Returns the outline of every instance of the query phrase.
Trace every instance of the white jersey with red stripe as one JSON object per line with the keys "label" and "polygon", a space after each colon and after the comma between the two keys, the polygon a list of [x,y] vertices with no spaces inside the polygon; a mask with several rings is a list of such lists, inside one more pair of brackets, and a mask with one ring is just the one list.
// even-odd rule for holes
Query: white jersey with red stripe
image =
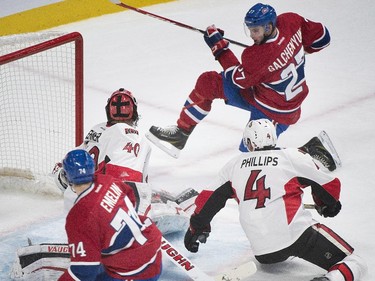
{"label": "white jersey with red stripe", "polygon": [[[125,123],[117,123],[111,126],[107,126],[105,122],[93,126],[86,136],[83,143],[78,147],[87,150],[93,158],[96,164],[96,173],[110,175],[121,181],[134,182],[147,182],[149,160],[151,153],[151,147],[147,140],[139,134],[139,131],[133,127]],[[64,192],[64,208],[67,213],[72,208],[76,195],[69,187]]]}
{"label": "white jersey with red stripe", "polygon": [[315,182],[338,201],[340,191],[340,181],[330,174],[325,173],[319,170],[311,157],[295,148],[258,151],[242,154],[226,164],[220,174],[222,183],[230,182],[236,199],[239,204],[240,222],[250,242],[255,256],[274,252],[286,248],[296,241],[306,229],[317,222],[313,219],[310,211],[303,209],[303,189],[307,186],[301,184],[301,177]]}
{"label": "white jersey with red stripe", "polygon": [[111,175],[120,180],[138,182],[145,182],[147,178],[147,171],[151,148],[148,142],[140,135],[138,130],[131,126],[125,123],[118,123],[108,127],[106,123],[102,123],[93,127],[86,136],[84,142],[81,147],[88,151],[95,161],[97,166],[97,173],[102,173]]}

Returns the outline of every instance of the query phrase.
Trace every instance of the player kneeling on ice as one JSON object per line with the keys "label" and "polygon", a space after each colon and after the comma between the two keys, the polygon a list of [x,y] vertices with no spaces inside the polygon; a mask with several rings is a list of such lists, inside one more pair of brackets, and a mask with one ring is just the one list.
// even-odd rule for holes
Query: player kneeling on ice
{"label": "player kneeling on ice", "polygon": [[148,217],[137,214],[134,203],[135,198],[132,188],[111,176],[98,174],[94,176],[95,164],[92,158],[85,150],[77,149],[68,153],[63,161],[63,168],[66,173],[67,179],[78,196],[66,219],[66,226],[71,262],[69,269],[58,280],[85,280],[89,281],[100,280],[157,280],[161,272],[161,233],[156,226]]}
{"label": "player kneeling on ice", "polygon": [[353,253],[354,249],[329,228],[313,219],[311,212],[305,209],[303,203],[303,190],[310,185],[316,209],[321,216],[328,217],[334,217],[340,212],[341,204],[339,200],[341,184],[338,178],[323,172],[317,167],[310,155],[297,148],[276,148],[276,134],[274,125],[267,119],[251,120],[246,126],[242,140],[250,151],[236,157],[226,164],[220,174],[221,185],[214,191],[202,191],[196,199],[196,209],[190,220],[190,226],[186,233],[184,241],[186,248],[192,252],[198,252],[199,242],[205,243],[211,230],[210,222],[213,218],[225,205],[227,200],[233,198],[239,203],[239,209],[240,223],[249,241],[256,259],[262,264],[270,264],[284,261],[291,257],[298,257],[314,264],[328,271],[324,276],[314,278],[313,281],[338,281],[349,280],[354,281],[361,280],[367,270],[366,264],[360,257]]}
{"label": "player kneeling on ice", "polygon": [[[96,165],[96,173],[110,175],[119,180],[127,182],[134,190],[140,203],[138,212],[150,216],[157,225],[163,234],[184,231],[189,223],[189,217],[183,212],[181,212],[181,206],[174,201],[181,201],[181,197],[174,197],[173,195],[154,188],[148,182],[148,169],[151,152],[151,147],[147,140],[143,137],[137,127],[140,116],[138,112],[138,104],[136,99],[131,92],[121,87],[119,90],[114,91],[108,99],[105,108],[107,120],[94,126],[90,129],[83,142],[79,147],[87,151],[93,158]],[[67,211],[72,207],[73,203],[77,196],[74,192],[70,189],[61,167],[61,163],[57,163],[52,173],[55,179],[56,184],[64,192],[64,204]],[[188,190],[182,193],[186,198]]]}

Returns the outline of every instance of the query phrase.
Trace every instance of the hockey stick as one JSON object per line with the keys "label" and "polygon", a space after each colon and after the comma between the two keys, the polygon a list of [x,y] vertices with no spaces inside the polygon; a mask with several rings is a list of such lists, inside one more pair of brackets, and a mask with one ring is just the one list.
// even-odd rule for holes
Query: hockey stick
{"label": "hockey stick", "polygon": [[251,261],[232,269],[226,273],[220,274],[216,276],[210,276],[205,273],[197,267],[185,256],[179,251],[163,236],[161,249],[165,256],[179,268],[195,281],[239,281],[255,273],[257,269],[255,263]]}
{"label": "hockey stick", "polygon": [[[144,15],[146,15],[163,21],[171,23],[177,26],[191,30],[198,32],[205,35],[205,31],[189,25],[160,16],[141,9],[127,5],[118,0],[109,0],[113,3],[123,8],[135,11]],[[224,39],[235,45],[236,45],[247,48],[249,46],[240,42],[229,39],[224,37]]]}
{"label": "hockey stick", "polygon": [[304,206],[305,209],[315,209],[315,204],[310,204],[312,203],[309,204],[305,203]]}

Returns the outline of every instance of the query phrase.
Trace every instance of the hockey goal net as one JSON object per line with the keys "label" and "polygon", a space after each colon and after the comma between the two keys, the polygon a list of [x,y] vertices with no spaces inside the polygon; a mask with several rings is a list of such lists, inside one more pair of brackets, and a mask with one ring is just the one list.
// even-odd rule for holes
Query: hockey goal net
{"label": "hockey goal net", "polygon": [[51,173],[55,163],[60,160],[68,151],[81,143],[83,139],[83,39],[79,33],[41,32],[0,37],[0,119],[1,123],[0,146],[0,176],[8,176],[33,177],[33,175],[46,175]]}

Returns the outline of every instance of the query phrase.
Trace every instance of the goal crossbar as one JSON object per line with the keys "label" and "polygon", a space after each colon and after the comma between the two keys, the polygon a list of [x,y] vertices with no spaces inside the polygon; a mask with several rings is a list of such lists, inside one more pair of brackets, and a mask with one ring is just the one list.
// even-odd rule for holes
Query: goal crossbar
{"label": "goal crossbar", "polygon": [[[30,125],[38,133],[38,137],[43,140],[47,137],[44,132],[51,132],[52,136],[48,136],[49,143],[45,144],[46,153],[53,154],[44,160],[30,162],[20,169],[39,169],[38,174],[45,174],[53,168],[52,159],[60,160],[62,152],[66,153],[68,149],[81,144],[83,140],[83,38],[79,32],[64,34],[54,34],[47,33],[35,33],[15,35],[0,38],[0,70],[1,78],[0,83],[5,83],[4,87],[0,84],[0,90],[2,97],[2,109],[1,116],[2,122],[13,124],[10,128],[21,127],[20,132],[10,131],[8,138],[1,141],[2,152],[6,152],[8,159],[0,161],[0,168],[19,168],[19,160],[13,160],[12,152],[18,150],[17,145],[12,144],[15,140],[24,139],[21,144],[22,148],[20,152],[24,156],[15,156],[19,158],[35,157],[29,154],[34,147],[26,147],[26,143],[30,140],[29,129]],[[45,61],[44,56],[56,52],[64,52],[66,46],[62,45],[70,45],[69,49],[75,49],[67,59],[52,57],[52,61]],[[65,130],[74,142],[65,145],[66,140],[60,140],[64,143],[58,149],[51,152],[47,152],[48,145],[53,146],[55,141],[58,142]],[[25,105],[31,109],[35,106],[35,110],[32,116],[32,124],[28,115],[21,116],[24,111],[17,108]],[[70,103],[70,109],[60,112],[55,112],[60,103],[66,102],[68,99]],[[3,104],[5,96],[12,97],[14,104]],[[49,103],[54,102],[51,108],[39,108],[41,103]],[[71,123],[63,123],[65,117],[75,120],[74,129]],[[50,78],[52,83],[50,88],[42,88]],[[26,80],[16,72],[27,72]],[[70,98],[62,96],[65,90],[69,91]],[[37,81],[32,79],[44,79],[41,85],[36,85]],[[32,61],[33,65],[23,65],[24,61]],[[18,94],[26,91],[26,97],[23,93],[21,101]],[[40,64],[34,64],[34,60],[38,60],[42,58]],[[44,164],[43,171],[38,168],[39,164]],[[58,115],[57,119],[49,120],[53,115]],[[14,72],[8,73],[8,64]],[[55,82],[62,83],[61,89]],[[47,119],[45,123],[40,123],[43,119]],[[63,71],[60,77],[58,71]],[[64,66],[70,64],[68,69]],[[48,71],[53,67],[53,71]],[[69,69],[69,73],[64,72]],[[30,90],[31,95],[27,95]],[[64,99],[59,102],[59,98]],[[48,112],[48,116],[43,116]],[[9,142],[11,148],[7,146]],[[44,154],[43,147],[41,153]],[[30,89],[35,86],[35,89]]]}
{"label": "goal crossbar", "polygon": [[[57,38],[52,39],[26,48],[21,50],[16,51],[2,56],[0,56],[0,65],[1,65],[38,53],[70,42],[74,42],[76,50],[75,55],[76,64],[75,67],[75,81],[83,81],[83,39],[81,34],[77,32],[73,32]],[[76,101],[80,103],[83,96],[83,83],[76,82],[75,85],[76,97]],[[76,123],[83,124],[83,107],[76,107]],[[76,133],[76,146],[83,142],[83,130],[82,126],[77,128]]]}

